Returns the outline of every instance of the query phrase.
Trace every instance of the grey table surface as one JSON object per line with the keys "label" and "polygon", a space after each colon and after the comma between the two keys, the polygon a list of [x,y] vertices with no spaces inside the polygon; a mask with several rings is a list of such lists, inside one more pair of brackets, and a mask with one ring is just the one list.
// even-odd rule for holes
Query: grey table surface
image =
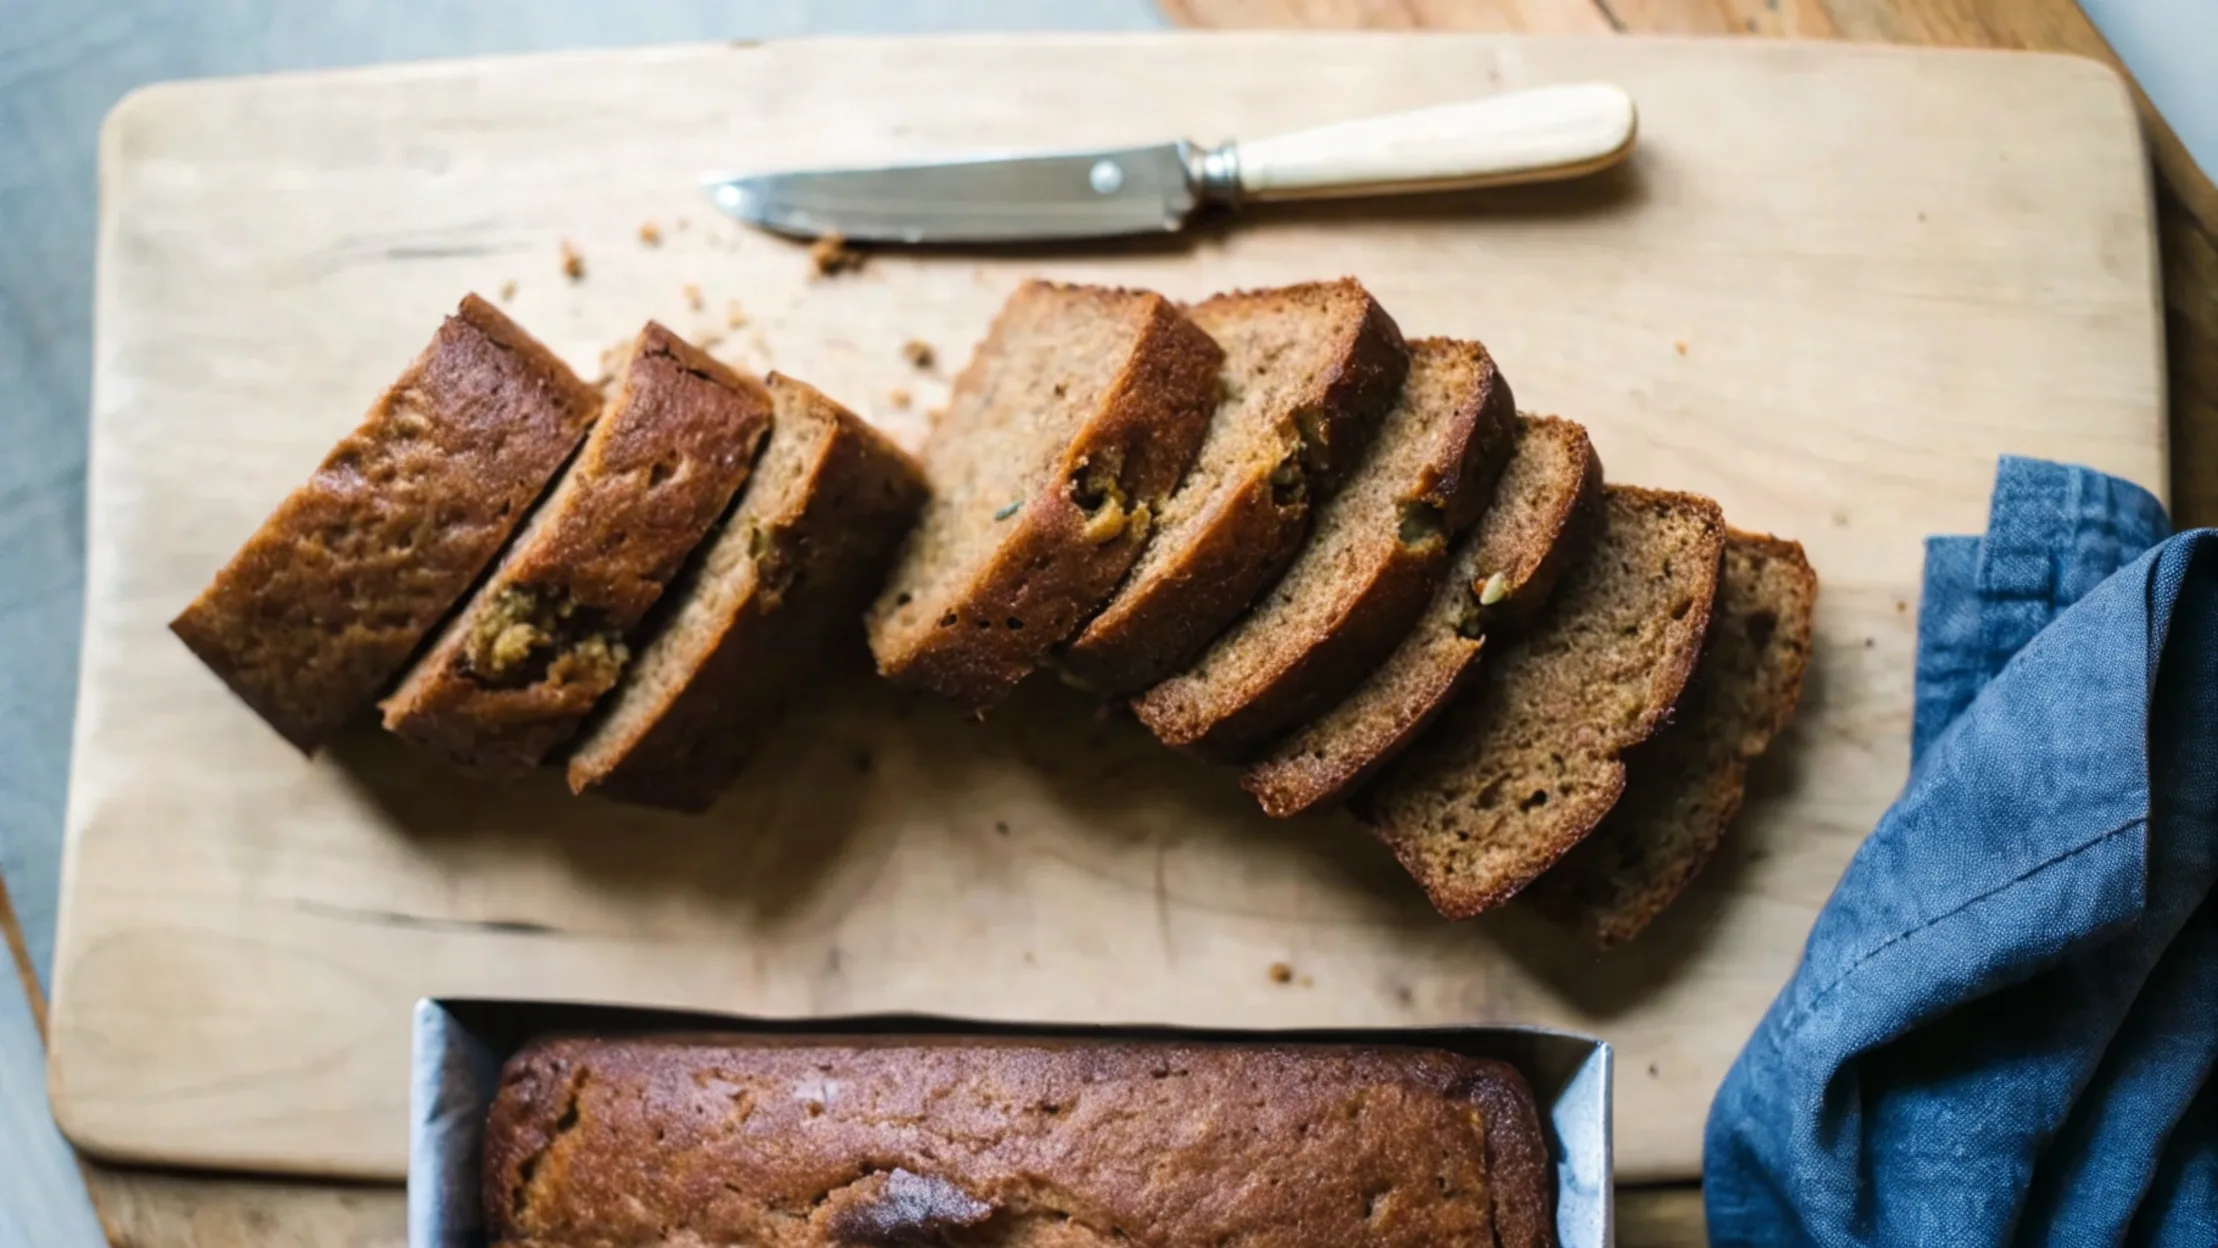
{"label": "grey table surface", "polygon": [[[1163,22],[1150,0],[343,0],[314,5],[271,0],[106,0],[0,0],[0,395],[0,584],[0,864],[41,980],[50,975],[82,597],[84,476],[90,379],[98,127],[110,106],[135,86],[159,80],[416,59],[584,47],[817,34],[1154,28]],[[41,1047],[13,975],[0,975],[0,1248],[75,1248],[102,1242],[66,1148],[46,1110]]]}

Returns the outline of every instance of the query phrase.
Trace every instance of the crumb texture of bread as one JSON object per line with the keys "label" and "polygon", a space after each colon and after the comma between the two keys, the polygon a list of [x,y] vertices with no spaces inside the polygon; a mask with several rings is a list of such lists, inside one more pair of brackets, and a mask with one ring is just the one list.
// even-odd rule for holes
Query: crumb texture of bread
{"label": "crumb texture of bread", "polygon": [[636,338],[620,366],[605,413],[570,466],[484,584],[383,704],[385,727],[467,770],[495,779],[525,773],[576,732],[594,706],[617,682],[628,659],[634,632],[743,483],[771,423],[772,397],[760,382],[729,369],[652,321]]}
{"label": "crumb texture of bread", "polygon": [[1672,720],[1649,741],[1628,755],[1625,792],[1602,824],[1535,883],[1526,895],[1538,909],[1567,924],[1597,947],[1609,948],[1634,937],[1680,894],[1711,857],[1741,805],[1749,763],[1766,751],[1794,714],[1810,656],[1818,578],[1798,543],[1735,531],[1726,540],[1722,579],[1705,649]]}
{"label": "crumb texture of bread", "polygon": [[1202,443],[1216,398],[1222,351],[1169,301],[1154,293],[1033,281],[1014,292],[953,387],[947,408],[927,437],[922,459],[932,492],[866,622],[871,645],[881,674],[981,712],[997,702],[1100,607],[1147,544],[1165,503]]}
{"label": "crumb texture of bread", "polygon": [[774,402],[772,431],[744,489],[718,533],[697,552],[670,590],[622,683],[568,757],[567,776],[573,792],[592,790],[633,802],[687,811],[705,810],[771,727],[790,698],[820,671],[837,646],[860,648],[859,614],[879,584],[893,549],[927,493],[921,468],[908,454],[850,411],[803,383],[773,372],[766,380]]}
{"label": "crumb texture of bread", "polygon": [[1563,568],[1579,559],[1601,497],[1602,467],[1582,426],[1561,418],[1520,416],[1511,456],[1477,525],[1455,547],[1448,568],[1418,622],[1387,659],[1341,701],[1282,740],[1244,770],[1241,782],[1270,816],[1285,817],[1342,800],[1421,733],[1467,685],[1490,638],[1511,633],[1549,601]]}
{"label": "crumb texture of bread", "polygon": [[1613,485],[1605,487],[1598,532],[1584,557],[1567,572],[1548,613],[1483,666],[1471,690],[1357,796],[1356,808],[1446,918],[1463,919],[1506,902],[1589,834],[1614,806],[1624,788],[1624,753],[1651,736],[1679,698],[1700,654],[1717,591],[1725,529],[1715,501],[1697,496]]}
{"label": "crumb texture of bread", "polygon": [[1189,668],[1151,688],[1131,702],[1136,717],[1166,744],[1210,758],[1237,762],[1349,692],[1407,637],[1447,569],[1453,541],[1471,527],[1491,496],[1517,425],[1509,386],[1491,357],[1478,343],[1429,338],[1409,344],[1408,376],[1367,452],[1341,489],[1316,509],[1312,534],[1281,578]]}
{"label": "crumb texture of bread", "polygon": [[170,626],[186,645],[277,731],[302,751],[312,751],[345,722],[366,709],[493,560],[584,436],[600,408],[599,394],[492,304],[473,294],[442,325],[429,345],[378,398],[360,425],[338,443]]}
{"label": "crumb texture of bread", "polygon": [[1194,320],[1225,349],[1222,395],[1193,466],[1160,511],[1156,535],[1113,598],[1058,657],[1071,679],[1106,696],[1143,690],[1183,669],[1279,576],[1310,532],[1312,509],[1330,496],[1360,457],[1400,387],[1409,363],[1400,330],[1355,279],[1214,296],[1189,310]]}
{"label": "crumb texture of bread", "polygon": [[483,1194],[489,1241],[498,1248],[640,1248],[669,1244],[800,1246],[951,1243],[996,1248],[1069,1248],[1141,1243],[1164,1248],[1487,1245],[1491,1248],[1542,1248],[1553,1243],[1554,1177],[1531,1090],[1510,1065],[1421,1048],[955,1038],[765,1038],[676,1035],[629,1038],[552,1037],[533,1042],[506,1063],[484,1135]]}

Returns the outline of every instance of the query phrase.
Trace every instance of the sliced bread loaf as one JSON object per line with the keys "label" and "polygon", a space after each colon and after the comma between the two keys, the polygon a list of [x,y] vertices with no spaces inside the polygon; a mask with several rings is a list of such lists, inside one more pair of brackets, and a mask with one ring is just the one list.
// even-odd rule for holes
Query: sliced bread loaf
{"label": "sliced bread loaf", "polygon": [[857,416],[805,383],[774,373],[766,379],[776,408],[772,432],[741,496],[716,537],[698,551],[656,612],[658,623],[599,717],[567,759],[569,787],[678,810],[706,810],[801,683],[817,675],[827,648],[860,640],[856,617],[879,584],[896,542],[926,497],[921,466]]}
{"label": "sliced bread loaf", "polygon": [[1242,783],[1269,815],[1285,817],[1344,798],[1412,740],[1464,688],[1489,640],[1512,632],[1549,600],[1562,569],[1581,554],[1601,492],[1602,469],[1583,428],[1568,419],[1521,416],[1514,448],[1479,524],[1455,546],[1447,574],[1416,625],[1389,657],[1347,697],[1270,749],[1243,772]]}
{"label": "sliced bread loaf", "polygon": [[519,775],[572,735],[623,671],[631,635],[744,481],[769,426],[772,400],[766,389],[650,322],[626,351],[604,415],[572,464],[488,579],[383,705],[385,727],[467,769],[491,776]]}
{"label": "sliced bread loaf", "polygon": [[577,445],[599,410],[600,396],[549,351],[487,301],[472,294],[440,328],[429,345],[377,399],[360,425],[329,452],[314,474],[282,503],[169,627],[246,703],[298,749],[311,752],[334,730],[367,707],[495,557]]}
{"label": "sliced bread loaf", "polygon": [[1610,947],[1633,937],[1680,894],[1711,856],[1741,804],[1748,764],[1783,730],[1797,703],[1810,653],[1817,579],[1798,543],[1735,531],[1727,537],[1719,594],[1702,657],[1668,725],[1627,757],[1626,788],[1617,805],[1598,828],[1537,881],[1526,894],[1538,908],[1564,922],[1598,946]]}
{"label": "sliced bread loaf", "polygon": [[1697,496],[1607,485],[1598,530],[1585,556],[1566,575],[1549,612],[1482,669],[1472,689],[1357,797],[1356,808],[1447,918],[1462,919],[1505,902],[1591,832],[1615,804],[1624,786],[1624,752],[1652,735],[1677,700],[1699,656],[1718,585],[1724,528],[1716,503]]}
{"label": "sliced bread loaf", "polygon": [[1153,293],[1034,282],[1014,293],[954,386],[948,407],[928,436],[923,459],[933,493],[867,620],[871,646],[882,674],[981,711],[1003,697],[1108,598],[1146,544],[1166,501],[1201,444],[1216,399],[1222,351],[1171,303]]}
{"label": "sliced bread loaf", "polygon": [[1309,532],[1311,509],[1330,495],[1360,456],[1375,425],[1393,400],[1408,366],[1401,335],[1390,317],[1353,278],[1332,282],[1220,295],[1191,308],[1190,314],[1225,350],[1223,397],[1195,463],[1161,510],[1155,537],[1115,595],[1059,657],[1064,671],[1078,683],[1105,695],[1124,695],[1147,687],[1182,669],[1279,575]]}
{"label": "sliced bread loaf", "polygon": [[1516,426],[1514,400],[1492,357],[1478,343],[1430,338],[1409,344],[1408,376],[1365,456],[1341,490],[1317,508],[1313,534],[1279,581],[1189,668],[1149,689],[1131,703],[1137,718],[1167,744],[1211,758],[1238,760],[1349,691],[1406,637],[1447,570],[1451,541],[1470,527],[1491,497]]}

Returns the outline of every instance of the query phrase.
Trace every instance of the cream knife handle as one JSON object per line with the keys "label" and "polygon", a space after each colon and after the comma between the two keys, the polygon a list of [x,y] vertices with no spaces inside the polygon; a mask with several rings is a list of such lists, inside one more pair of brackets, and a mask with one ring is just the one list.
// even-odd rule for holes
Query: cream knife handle
{"label": "cream knife handle", "polygon": [[1576,177],[1615,164],[1629,152],[1637,133],[1637,112],[1632,98],[1617,86],[1596,83],[1521,90],[1229,145],[1212,156],[1231,155],[1241,198],[1269,200],[1471,188]]}

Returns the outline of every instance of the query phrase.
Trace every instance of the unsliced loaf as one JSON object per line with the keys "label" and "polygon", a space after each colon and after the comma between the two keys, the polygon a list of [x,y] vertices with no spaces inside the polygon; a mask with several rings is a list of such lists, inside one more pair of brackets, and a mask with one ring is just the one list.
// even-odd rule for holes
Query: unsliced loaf
{"label": "unsliced loaf", "polygon": [[706,810],[800,684],[819,675],[828,648],[861,640],[857,618],[926,492],[921,469],[911,457],[851,412],[805,384],[773,372],[766,380],[775,405],[772,432],[737,503],[715,537],[698,551],[656,612],[659,621],[595,722],[569,757],[566,773],[573,792],[592,789],[630,801],[688,811]]}
{"label": "unsliced loaf", "polygon": [[522,774],[571,736],[624,670],[633,632],[742,484],[770,424],[771,397],[762,384],[719,363],[651,321],[626,351],[605,413],[570,467],[488,579],[383,705],[385,727],[469,770],[492,777]]}
{"label": "unsliced loaf", "polygon": [[1154,293],[1031,282],[1014,293],[953,387],[948,407],[927,438],[923,459],[933,492],[866,624],[881,674],[981,711],[1001,699],[1104,602],[1146,545],[1166,501],[1200,446],[1216,396],[1222,351],[1172,304]]}
{"label": "unsliced loaf", "polygon": [[599,410],[599,396],[549,351],[489,303],[472,294],[444,322],[428,346],[378,398],[360,425],[329,452],[314,474],[282,503],[169,627],[246,703],[298,749],[311,752],[334,730],[367,707],[495,557],[579,442]]}
{"label": "unsliced loaf", "polygon": [[1603,948],[1631,939],[1676,898],[1710,858],[1741,805],[1749,762],[1763,753],[1793,715],[1810,652],[1818,580],[1797,542],[1733,531],[1726,540],[1721,583],[1704,653],[1669,724],[1627,757],[1626,788],[1617,805],[1595,831],[1538,880],[1526,894],[1536,906]]}
{"label": "unsliced loaf", "polygon": [[1582,554],[1602,487],[1602,468],[1581,425],[1560,418],[1523,416],[1519,420],[1514,448],[1479,524],[1456,545],[1447,573],[1418,622],[1393,653],[1346,698],[1278,743],[1245,770],[1241,782],[1267,813],[1281,818],[1342,799],[1415,738],[1467,685],[1487,644],[1505,639],[1549,600],[1561,571]]}
{"label": "unsliced loaf", "polygon": [[1317,508],[1313,534],[1278,582],[1189,668],[1154,686],[1131,703],[1136,717],[1166,744],[1212,758],[1237,761],[1351,690],[1406,637],[1446,572],[1452,540],[1471,527],[1492,494],[1517,423],[1510,388],[1482,345],[1446,339],[1411,342],[1407,378],[1365,456],[1341,490]]}
{"label": "unsliced loaf", "polygon": [[1357,797],[1356,808],[1447,918],[1465,918],[1505,902],[1589,834],[1616,803],[1624,786],[1624,752],[1650,737],[1678,699],[1699,656],[1719,581],[1724,525],[1715,502],[1698,496],[1611,485],[1605,488],[1600,528],[1584,557],[1567,573],[1548,614],[1482,669],[1472,689]]}
{"label": "unsliced loaf", "polygon": [[672,1244],[792,1246],[965,1244],[983,1248],[1087,1248],[1141,1244],[1164,1248],[1325,1248],[1463,1245],[1529,1248],[1553,1243],[1553,1176],[1535,1105],[1525,1080],[1507,1064],[1412,1048],[1006,1039],[802,1038],[684,1035],[622,1039],[556,1038],[533,1043],[507,1062],[485,1131],[483,1177],[489,1239],[499,1248],[639,1248]]}
{"label": "unsliced loaf", "polygon": [[1189,310],[1195,321],[1224,347],[1224,393],[1194,464],[1162,509],[1156,535],[1115,596],[1065,650],[1058,661],[1071,679],[1098,692],[1117,696],[1145,688],[1182,669],[1281,573],[1309,534],[1312,508],[1330,496],[1357,460],[1401,384],[1408,362],[1400,333],[1391,318],[1354,279],[1216,296]]}

